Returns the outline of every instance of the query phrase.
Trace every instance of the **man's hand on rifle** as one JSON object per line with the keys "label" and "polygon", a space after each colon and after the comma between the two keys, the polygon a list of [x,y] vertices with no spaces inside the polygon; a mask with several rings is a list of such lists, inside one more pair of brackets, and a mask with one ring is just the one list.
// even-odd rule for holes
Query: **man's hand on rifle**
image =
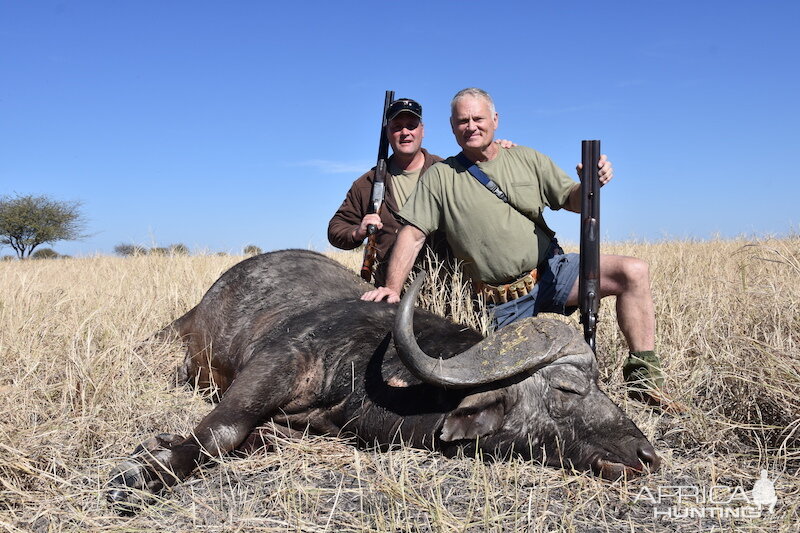
{"label": "man's hand on rifle", "polygon": [[[602,154],[598,163],[599,172],[598,174],[601,187],[610,181],[613,177],[613,168],[612,163],[608,160],[606,155]],[[583,167],[582,163],[578,163],[576,169],[579,179],[581,176]]]}
{"label": "man's hand on rifle", "polygon": [[360,241],[367,237],[367,226],[371,224],[376,226],[379,231],[383,225],[380,218],[379,214],[367,214],[362,220],[360,224],[357,228],[353,230],[353,236],[355,241]]}
{"label": "man's hand on rifle", "polygon": [[[614,175],[612,163],[608,160],[606,155],[602,154],[599,159],[598,164],[598,174],[599,182],[601,187],[610,181]],[[581,213],[581,183],[576,183],[571,192],[566,203],[564,204],[564,208],[570,211],[577,213]],[[576,164],[576,169],[579,179],[582,179],[583,162]]]}

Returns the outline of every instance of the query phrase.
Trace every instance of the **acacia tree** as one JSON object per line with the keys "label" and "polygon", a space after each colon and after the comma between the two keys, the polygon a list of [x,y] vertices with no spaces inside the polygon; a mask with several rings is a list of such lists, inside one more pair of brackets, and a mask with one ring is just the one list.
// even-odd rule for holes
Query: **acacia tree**
{"label": "acacia tree", "polygon": [[77,240],[85,236],[81,234],[86,222],[80,212],[81,203],[76,201],[57,201],[46,196],[18,195],[13,197],[8,196],[0,197],[0,244],[6,244],[13,248],[20,259],[28,258],[35,248],[42,244],[65,240]]}

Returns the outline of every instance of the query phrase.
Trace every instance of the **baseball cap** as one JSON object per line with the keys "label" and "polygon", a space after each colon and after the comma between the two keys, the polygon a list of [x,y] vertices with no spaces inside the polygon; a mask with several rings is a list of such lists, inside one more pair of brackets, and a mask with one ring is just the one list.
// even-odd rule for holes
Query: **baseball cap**
{"label": "baseball cap", "polygon": [[392,120],[398,115],[403,112],[408,112],[416,116],[421,119],[422,117],[422,108],[419,103],[411,99],[404,98],[402,99],[398,99],[392,102],[388,108],[386,116],[387,120]]}

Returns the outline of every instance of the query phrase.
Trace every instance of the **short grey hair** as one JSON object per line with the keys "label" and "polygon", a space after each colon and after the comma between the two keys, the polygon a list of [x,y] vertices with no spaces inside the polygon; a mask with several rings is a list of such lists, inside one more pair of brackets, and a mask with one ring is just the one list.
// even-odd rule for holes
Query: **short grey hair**
{"label": "short grey hair", "polygon": [[492,97],[484,90],[479,88],[471,87],[460,90],[453,98],[451,102],[451,116],[452,118],[457,102],[461,99],[467,96],[484,99],[489,105],[490,111],[493,116],[496,112]]}

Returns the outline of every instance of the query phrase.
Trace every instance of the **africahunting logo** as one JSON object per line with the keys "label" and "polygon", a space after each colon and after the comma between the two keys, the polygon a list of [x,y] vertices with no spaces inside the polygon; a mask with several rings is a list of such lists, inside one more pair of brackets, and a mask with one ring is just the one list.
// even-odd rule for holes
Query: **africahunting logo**
{"label": "africahunting logo", "polygon": [[765,513],[774,514],[777,497],[774,486],[774,480],[770,479],[766,470],[761,471],[750,492],[741,486],[729,486],[717,485],[709,486],[681,485],[659,486],[655,490],[644,486],[633,500],[637,502],[644,502],[653,505],[653,518],[665,520],[708,518],[727,519],[749,519],[762,517]]}

